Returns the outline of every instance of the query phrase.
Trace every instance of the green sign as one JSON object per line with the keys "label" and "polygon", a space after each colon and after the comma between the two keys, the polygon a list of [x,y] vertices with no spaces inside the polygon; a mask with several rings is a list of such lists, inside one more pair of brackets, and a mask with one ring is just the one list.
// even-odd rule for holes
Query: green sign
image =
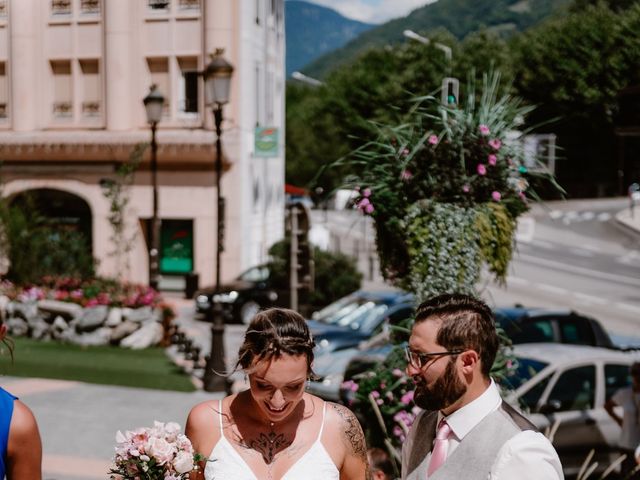
{"label": "green sign", "polygon": [[162,273],[172,273],[177,274],[188,273],[193,270],[193,225],[191,221],[163,220],[161,230],[161,249],[160,268]]}
{"label": "green sign", "polygon": [[256,157],[276,157],[278,154],[278,129],[274,127],[255,127],[255,144],[254,151]]}

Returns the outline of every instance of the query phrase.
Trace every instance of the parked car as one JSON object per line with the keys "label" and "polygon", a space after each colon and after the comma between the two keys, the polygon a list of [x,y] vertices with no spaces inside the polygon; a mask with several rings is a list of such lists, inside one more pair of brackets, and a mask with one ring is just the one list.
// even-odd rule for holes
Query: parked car
{"label": "parked car", "polygon": [[518,360],[517,371],[508,379],[507,386],[514,390],[505,398],[511,403],[521,408],[536,426],[542,431],[551,427],[555,422],[559,422],[552,440],[562,462],[565,475],[569,477],[576,475],[591,449],[595,451],[592,462],[598,462],[597,472],[602,472],[617,458],[616,447],[620,434],[620,428],[604,409],[604,403],[615,391],[630,384],[629,367],[634,361],[640,360],[640,351],[625,352],[596,347],[547,343],[533,343],[514,346],[514,352]]}
{"label": "parked car", "polygon": [[[554,310],[538,308],[526,308],[519,306],[495,309],[494,314],[497,324],[503,328],[514,344],[518,344],[545,341],[560,343],[593,345],[610,348],[615,348],[608,334],[597,320],[569,310]],[[353,392],[345,390],[340,392],[340,386],[342,382],[371,369],[378,363],[386,358],[393,346],[379,342],[373,346],[362,346],[349,351],[351,358],[347,360],[347,353],[341,355],[340,361],[332,362],[322,362],[323,369],[318,373],[321,377],[322,387],[312,383],[311,387],[316,394],[325,398],[334,400],[338,398],[345,403],[353,401]],[[323,352],[318,352],[318,358],[322,358]]]}
{"label": "parked car", "polygon": [[511,308],[499,308],[494,310],[494,314],[497,324],[503,328],[508,337],[512,340],[513,344],[547,342],[599,346],[607,348],[615,348],[609,335],[596,319],[582,315],[571,310],[555,310],[536,308],[526,308],[518,306]]}
{"label": "parked car", "polygon": [[260,309],[276,306],[289,306],[289,291],[275,286],[270,278],[270,271],[268,265],[260,265],[251,268],[242,273],[232,282],[221,286],[220,293],[215,294],[215,286],[207,287],[197,291],[194,296],[197,313],[206,315],[210,313],[214,303],[218,302],[223,305],[226,316],[235,322],[248,325],[251,320]]}

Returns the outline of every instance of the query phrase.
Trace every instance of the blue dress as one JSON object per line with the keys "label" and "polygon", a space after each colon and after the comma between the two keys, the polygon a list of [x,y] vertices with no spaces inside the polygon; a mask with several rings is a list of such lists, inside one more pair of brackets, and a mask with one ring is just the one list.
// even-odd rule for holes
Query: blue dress
{"label": "blue dress", "polygon": [[9,431],[12,416],[14,407],[14,401],[17,397],[12,395],[0,387],[0,479],[4,479],[6,471],[6,460]]}

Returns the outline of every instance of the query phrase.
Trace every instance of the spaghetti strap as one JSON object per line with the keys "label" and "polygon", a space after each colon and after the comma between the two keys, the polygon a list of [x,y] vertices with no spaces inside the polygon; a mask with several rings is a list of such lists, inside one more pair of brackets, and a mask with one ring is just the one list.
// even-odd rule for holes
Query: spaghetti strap
{"label": "spaghetti strap", "polygon": [[321,427],[318,436],[317,441],[320,441],[323,431],[326,413],[326,406],[327,402],[325,400],[323,403],[323,413]]}
{"label": "spaghetti strap", "polygon": [[219,425],[221,437],[223,437],[224,436],[223,431],[223,427],[222,408],[222,399],[219,399],[219,409],[218,413],[219,421]]}

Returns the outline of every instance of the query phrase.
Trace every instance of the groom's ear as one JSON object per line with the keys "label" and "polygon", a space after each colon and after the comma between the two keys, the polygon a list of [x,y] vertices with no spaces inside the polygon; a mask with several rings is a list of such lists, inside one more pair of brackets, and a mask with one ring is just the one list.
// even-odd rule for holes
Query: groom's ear
{"label": "groom's ear", "polygon": [[469,349],[459,354],[460,359],[462,364],[463,372],[466,373],[472,373],[476,368],[479,364],[480,359],[478,354],[475,350]]}

